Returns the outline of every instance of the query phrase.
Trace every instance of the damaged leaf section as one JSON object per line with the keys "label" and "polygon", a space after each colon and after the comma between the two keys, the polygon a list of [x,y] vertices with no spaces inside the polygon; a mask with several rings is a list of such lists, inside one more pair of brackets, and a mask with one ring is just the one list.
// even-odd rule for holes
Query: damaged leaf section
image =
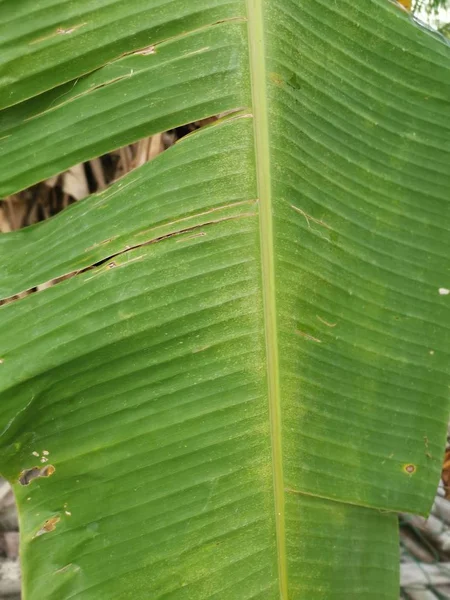
{"label": "damaged leaf section", "polygon": [[[86,269],[114,260],[115,256],[141,246],[221,219],[255,212],[257,196],[253,172],[246,167],[253,158],[252,118],[248,111],[238,115],[231,114],[191,133],[153,160],[144,164],[101,192],[73,204],[56,216],[32,227],[0,236],[0,254],[2,258],[0,285],[0,296],[5,304],[17,298],[24,291],[38,291],[40,287],[59,278],[76,275]],[[178,185],[177,194],[173,194],[173,185]],[[192,168],[201,162],[203,169]],[[27,250],[32,241],[33,253]],[[168,164],[164,159],[168,156],[172,157]],[[214,193],[210,192],[214,180]],[[21,263],[20,273],[16,266]]]}
{"label": "damaged leaf section", "polygon": [[[72,0],[60,0],[44,11],[42,6],[37,19],[35,10],[27,10],[24,3],[0,2],[0,109],[23,101],[99,68],[125,54],[182,34],[187,31],[193,31],[219,22],[242,17],[242,3],[238,0],[203,0],[200,9],[197,2],[182,2],[174,13],[172,0],[159,0],[156,11],[153,3],[144,3],[140,0],[130,0],[120,3],[115,0],[104,0],[93,10],[91,2],[74,5]],[[118,27],[118,16],[126,26]]]}
{"label": "damaged leaf section", "polygon": [[135,143],[129,144],[104,155],[76,165],[61,173],[5,198],[0,203],[0,233],[8,233],[48,219],[78,201],[82,200],[92,194],[106,190],[123,177],[155,158],[186,136],[205,126],[212,124],[225,115],[218,115],[142,139]]}
{"label": "damaged leaf section", "polygon": [[[73,166],[147,137],[247,105],[248,90],[242,83],[246,68],[245,55],[242,50],[242,40],[245,33],[245,23],[241,20],[233,20],[195,30],[173,37],[157,46],[148,44],[133,52],[32,99],[0,112],[0,153],[2,157],[2,168],[0,174],[0,198],[8,196],[57,174]],[[177,93],[173,94],[175,72]],[[36,151],[45,146],[45,152]]]}
{"label": "damaged leaf section", "polygon": [[[231,216],[226,216],[174,231],[161,236],[153,238],[141,243],[129,246],[124,250],[108,257],[94,264],[74,272],[66,274],[14,296],[0,300],[0,306],[22,299],[30,295],[58,284],[80,274],[97,269],[106,265],[106,269],[112,269],[118,266],[112,259],[122,256],[137,249],[175,237],[182,236],[198,230],[203,227],[213,226],[212,225],[239,218],[256,217],[258,212],[246,212]],[[201,230],[197,235],[188,235],[186,239],[208,235]],[[256,200],[251,202],[256,205]]]}
{"label": "damaged leaf section", "polygon": [[79,29],[87,25],[85,21],[84,23],[80,23],[69,26],[63,27],[58,27],[55,31],[48,34],[44,36],[31,41],[29,43],[30,46],[44,42],[51,39],[56,36],[61,35],[69,35],[73,33]]}
{"label": "damaged leaf section", "polygon": [[35,538],[50,532],[54,531],[56,528],[57,523],[59,523],[61,519],[58,515],[49,519],[47,519],[43,525],[37,532],[33,537]]}
{"label": "damaged leaf section", "polygon": [[56,468],[52,465],[47,465],[43,467],[34,467],[25,470],[21,472],[18,479],[18,483],[23,486],[27,486],[35,479],[43,477],[49,477],[54,474]]}

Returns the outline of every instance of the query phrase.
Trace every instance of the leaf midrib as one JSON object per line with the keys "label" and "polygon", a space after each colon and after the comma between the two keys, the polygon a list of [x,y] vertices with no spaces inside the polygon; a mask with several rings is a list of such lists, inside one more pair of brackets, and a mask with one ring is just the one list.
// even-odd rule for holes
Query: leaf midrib
{"label": "leaf midrib", "polygon": [[285,527],[284,482],[282,458],[280,400],[278,341],[276,311],[275,276],[274,246],[269,141],[264,26],[263,0],[247,0],[247,6],[250,72],[254,123],[255,153],[257,184],[259,203],[259,211],[264,317],[269,410],[271,437],[275,517],[280,600],[287,600],[288,596]]}

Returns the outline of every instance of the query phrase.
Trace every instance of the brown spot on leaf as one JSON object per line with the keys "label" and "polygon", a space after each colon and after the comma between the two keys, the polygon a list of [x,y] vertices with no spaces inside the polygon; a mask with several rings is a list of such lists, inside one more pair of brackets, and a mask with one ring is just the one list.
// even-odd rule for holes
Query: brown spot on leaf
{"label": "brown spot on leaf", "polygon": [[450,449],[447,449],[445,453],[441,476],[445,493],[445,498],[450,500]]}
{"label": "brown spot on leaf", "polygon": [[275,84],[280,86],[283,85],[284,81],[282,77],[282,76],[277,73],[273,72],[272,71],[269,75],[270,80]]}
{"label": "brown spot on leaf", "polygon": [[417,468],[414,464],[405,464],[403,468],[404,472],[410,475],[414,474],[416,472]]}
{"label": "brown spot on leaf", "polygon": [[60,520],[60,516],[57,516],[53,517],[49,518],[51,519],[47,519],[41,528],[34,536],[34,537],[38,537],[46,533],[48,533],[55,530],[57,524]]}

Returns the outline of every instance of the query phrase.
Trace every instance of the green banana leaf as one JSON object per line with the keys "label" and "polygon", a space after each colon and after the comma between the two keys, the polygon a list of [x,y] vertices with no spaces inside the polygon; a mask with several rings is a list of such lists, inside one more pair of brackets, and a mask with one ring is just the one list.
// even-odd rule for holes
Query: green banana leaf
{"label": "green banana leaf", "polygon": [[450,48],[445,39],[421,26],[396,3],[379,0],[0,0],[0,195],[10,194],[78,163],[148,135],[214,115],[222,116],[103,191],[75,204],[47,222],[0,236],[0,472],[12,482],[19,507],[24,600],[398,600],[398,510],[428,514],[439,478],[449,410],[449,268]]}

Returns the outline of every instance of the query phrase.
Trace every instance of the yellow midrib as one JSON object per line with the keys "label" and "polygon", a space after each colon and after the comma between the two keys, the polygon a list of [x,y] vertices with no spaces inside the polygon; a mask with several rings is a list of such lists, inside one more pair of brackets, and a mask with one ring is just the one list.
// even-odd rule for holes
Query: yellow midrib
{"label": "yellow midrib", "polygon": [[282,458],[278,346],[277,331],[273,227],[269,143],[266,72],[264,38],[263,0],[247,0],[248,33],[254,122],[255,148],[258,194],[260,207],[260,225],[263,295],[266,345],[269,409],[270,417],[275,508],[279,585],[281,600],[287,600],[288,596],[285,526],[284,485]]}

